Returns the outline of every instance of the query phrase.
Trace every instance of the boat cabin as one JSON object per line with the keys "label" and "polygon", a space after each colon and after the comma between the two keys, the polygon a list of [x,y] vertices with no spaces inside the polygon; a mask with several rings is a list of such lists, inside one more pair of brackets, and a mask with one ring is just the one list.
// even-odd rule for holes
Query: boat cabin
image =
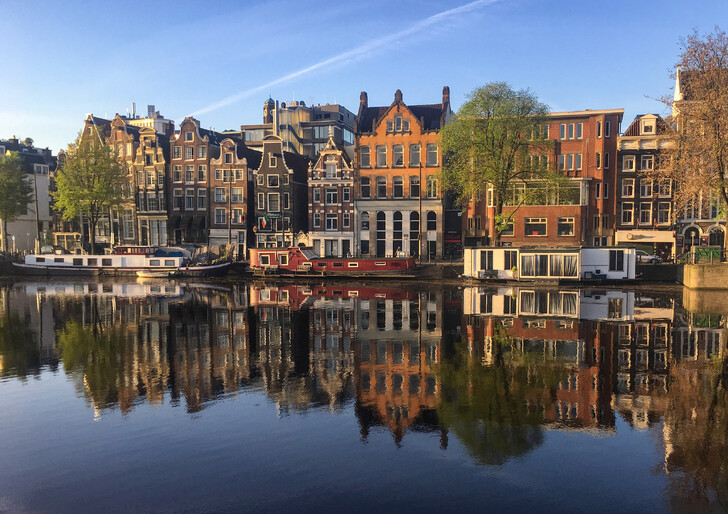
{"label": "boat cabin", "polygon": [[635,278],[636,252],[634,248],[624,247],[580,247],[558,248],[508,247],[472,247],[464,249],[464,275],[471,278],[512,281],[540,281],[569,280],[573,281],[590,280],[630,280]]}
{"label": "boat cabin", "polygon": [[249,249],[251,268],[264,269],[275,269],[280,271],[294,273],[318,272],[348,273],[352,274],[367,273],[394,272],[412,270],[415,266],[415,258],[353,258],[319,257],[318,253],[311,247],[297,247],[293,248],[269,248]]}

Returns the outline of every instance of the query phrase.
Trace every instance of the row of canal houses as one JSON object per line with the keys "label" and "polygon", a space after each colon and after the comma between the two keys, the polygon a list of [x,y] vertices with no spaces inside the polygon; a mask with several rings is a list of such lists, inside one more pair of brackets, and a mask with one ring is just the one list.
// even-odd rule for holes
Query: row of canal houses
{"label": "row of canal houses", "polygon": [[[108,244],[185,244],[208,245],[233,243],[241,256],[250,247],[286,247],[303,243],[325,256],[387,256],[407,254],[435,260],[460,255],[463,246],[486,246],[493,243],[495,210],[491,191],[460,209],[437,182],[443,161],[439,132],[452,115],[449,88],[444,86],[440,103],[407,106],[399,89],[390,105],[370,107],[366,91],[361,93],[357,116],[340,106],[317,115],[310,132],[321,138],[318,143],[305,145],[307,135],[291,135],[291,108],[268,99],[264,105],[264,125],[242,125],[240,131],[218,132],[203,128],[194,117],[185,118],[178,129],[151,106],[147,117],[116,115],[111,121],[87,115],[82,137],[104,137],[123,163],[129,178],[128,201],[97,228],[97,239]],[[715,201],[700,198],[685,213],[673,213],[673,188],[669,180],[657,183],[648,177],[664,144],[665,120],[654,114],[639,115],[621,135],[623,109],[587,110],[551,113],[541,135],[555,142],[547,154],[538,157],[572,180],[541,196],[537,205],[520,205],[525,192],[524,185],[514,184],[504,210],[516,210],[513,225],[501,233],[501,243],[513,246],[571,247],[644,244],[667,259],[697,244],[722,244],[724,230]],[[56,244],[78,246],[83,230],[56,220]]]}

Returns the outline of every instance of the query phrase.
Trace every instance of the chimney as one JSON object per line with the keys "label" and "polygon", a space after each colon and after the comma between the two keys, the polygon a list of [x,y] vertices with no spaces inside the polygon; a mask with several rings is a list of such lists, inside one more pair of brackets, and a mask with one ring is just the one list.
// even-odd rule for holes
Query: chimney
{"label": "chimney", "polygon": [[363,108],[365,109],[368,108],[368,96],[366,92],[362,91],[360,94],[360,109]]}
{"label": "chimney", "polygon": [[442,105],[444,111],[450,103],[450,93],[449,86],[445,86],[443,87],[442,96]]}

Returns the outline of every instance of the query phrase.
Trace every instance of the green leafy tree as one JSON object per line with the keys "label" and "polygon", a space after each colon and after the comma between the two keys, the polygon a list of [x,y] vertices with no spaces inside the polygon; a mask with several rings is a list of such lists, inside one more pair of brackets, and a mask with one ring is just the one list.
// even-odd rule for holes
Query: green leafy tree
{"label": "green leafy tree", "polygon": [[[529,197],[529,188],[525,186],[514,202],[510,201],[514,186],[558,181],[560,176],[550,172],[547,155],[548,151],[553,145],[548,139],[547,127],[549,108],[544,104],[529,90],[514,90],[505,82],[493,82],[468,93],[467,100],[441,132],[445,160],[441,175],[443,186],[457,194],[461,204],[480,199],[488,188],[492,188],[493,204],[495,211],[495,242],[500,241],[500,232],[513,220],[513,215],[519,206],[535,200]],[[545,193],[546,187],[534,189]],[[503,214],[506,204],[510,208]]]}
{"label": "green leafy tree", "polygon": [[[35,338],[36,334],[30,325],[30,320],[19,316],[15,313],[10,313],[6,307],[4,316],[0,320],[0,360],[3,364],[0,370],[0,376],[14,376],[23,379],[29,375],[36,374],[40,367],[40,355]],[[6,305],[9,300],[6,295],[4,301]]]}
{"label": "green leafy tree", "polygon": [[113,208],[122,203],[124,196],[124,188],[127,181],[122,165],[118,161],[113,148],[104,144],[99,136],[79,139],[68,148],[63,166],[56,176],[56,190],[53,194],[56,208],[61,210],[64,219],[71,220],[82,214],[89,219],[89,232],[88,237],[91,244],[91,251],[95,252],[95,232],[99,220]]}
{"label": "green leafy tree", "polygon": [[33,186],[24,169],[24,162],[17,152],[12,152],[0,157],[0,215],[2,235],[0,245],[3,251],[7,251],[8,247],[7,240],[7,223],[13,221],[26,212],[28,204],[33,201]]}

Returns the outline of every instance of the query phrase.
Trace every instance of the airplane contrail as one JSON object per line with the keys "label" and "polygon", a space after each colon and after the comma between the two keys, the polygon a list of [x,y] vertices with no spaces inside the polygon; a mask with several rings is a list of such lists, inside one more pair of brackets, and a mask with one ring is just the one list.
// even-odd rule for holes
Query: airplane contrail
{"label": "airplane contrail", "polygon": [[241,91],[193,112],[190,116],[197,116],[226,106],[277,85],[308,74],[319,69],[350,60],[355,60],[364,57],[368,54],[400,38],[414,34],[428,27],[445,21],[457,15],[461,15],[498,1],[499,0],[477,0],[433,15],[417,22],[401,31],[371,40],[357,47],[288,74],[261,85]]}

